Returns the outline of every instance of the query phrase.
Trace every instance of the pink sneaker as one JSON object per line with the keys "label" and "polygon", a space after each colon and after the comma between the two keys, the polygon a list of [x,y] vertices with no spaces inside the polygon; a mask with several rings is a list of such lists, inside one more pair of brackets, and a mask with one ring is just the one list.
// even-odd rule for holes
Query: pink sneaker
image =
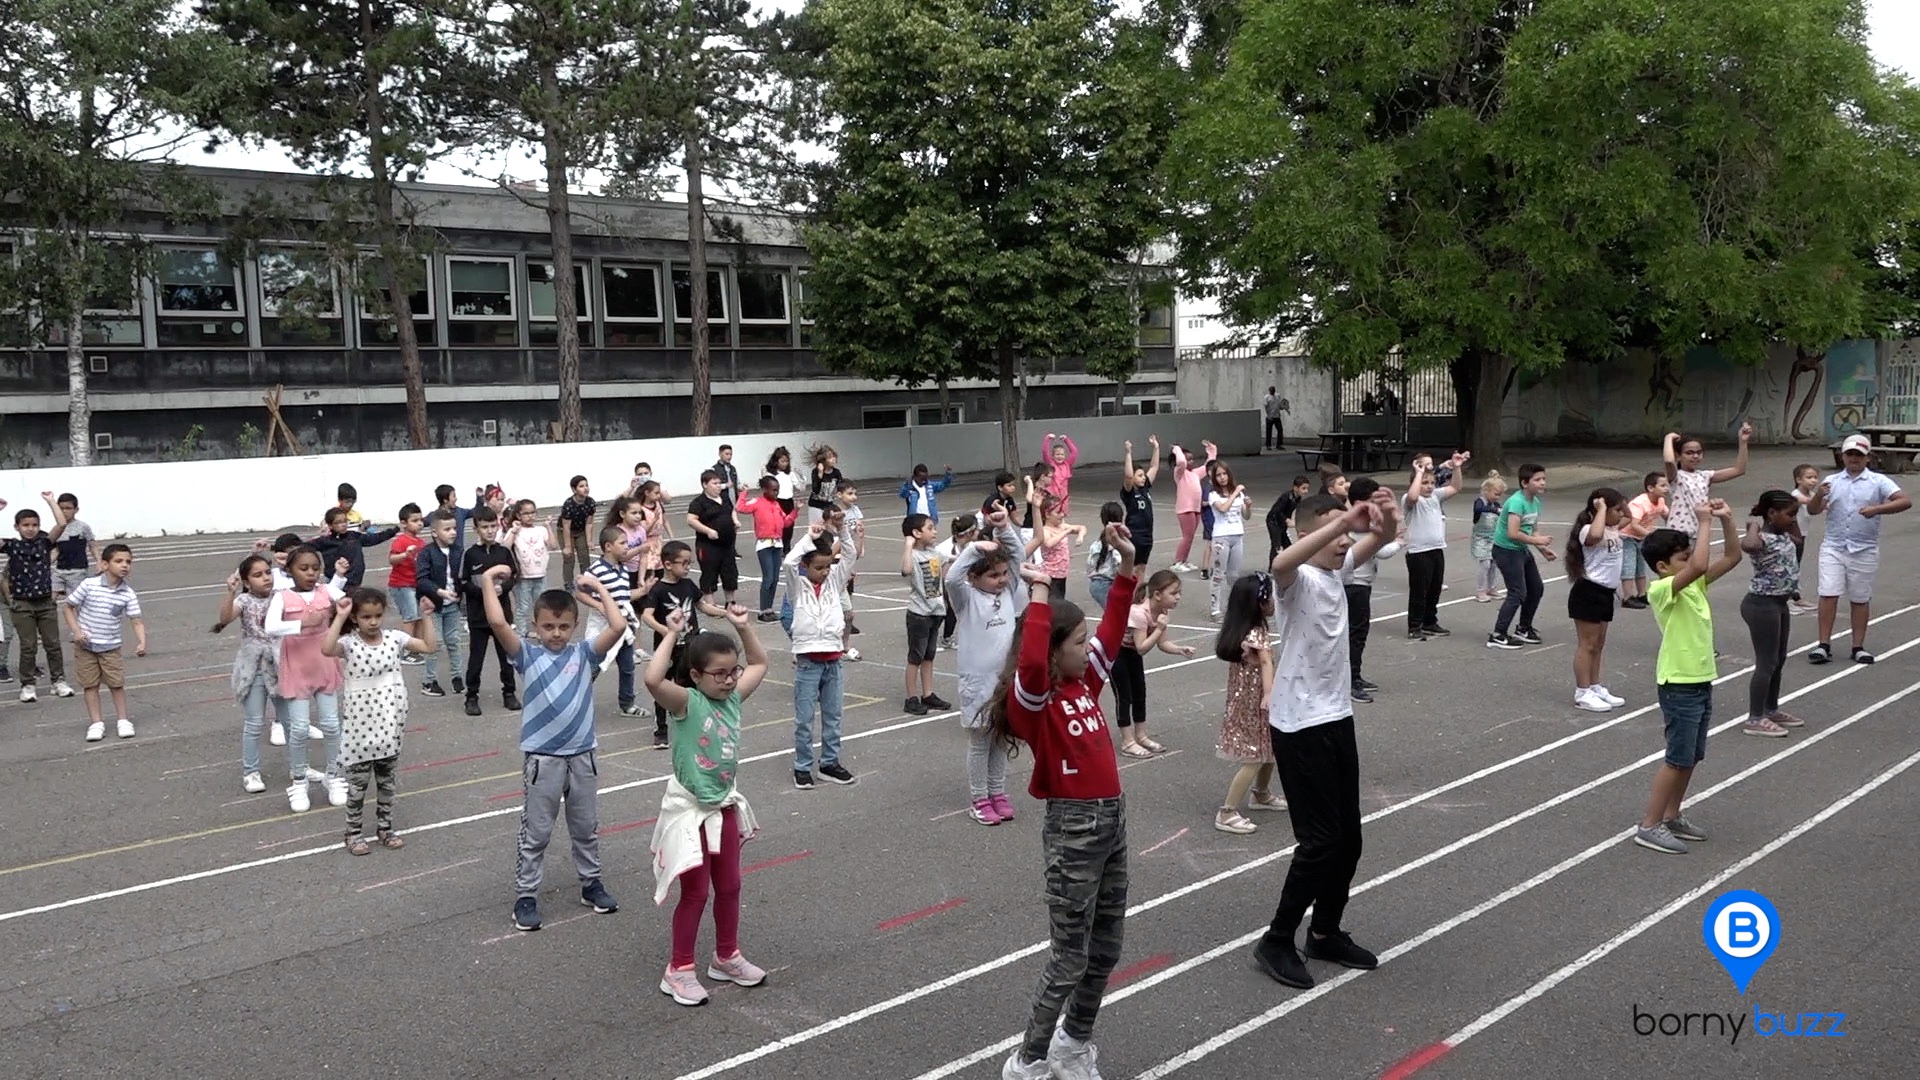
{"label": "pink sneaker", "polygon": [[1003,793],[992,796],[991,800],[994,810],[1002,821],[1012,821],[1015,817],[1015,811],[1008,796]]}
{"label": "pink sneaker", "polygon": [[999,824],[1002,818],[991,799],[980,799],[973,802],[969,815],[978,823],[988,826],[994,826]]}
{"label": "pink sneaker", "polygon": [[678,968],[668,966],[660,983],[660,991],[669,996],[677,1003],[684,1006],[699,1006],[707,1003],[709,994],[699,982],[694,967]]}
{"label": "pink sneaker", "polygon": [[723,960],[716,955],[712,960],[707,970],[708,977],[746,987],[758,986],[765,981],[766,972],[747,961],[741,953],[736,952],[732,958]]}

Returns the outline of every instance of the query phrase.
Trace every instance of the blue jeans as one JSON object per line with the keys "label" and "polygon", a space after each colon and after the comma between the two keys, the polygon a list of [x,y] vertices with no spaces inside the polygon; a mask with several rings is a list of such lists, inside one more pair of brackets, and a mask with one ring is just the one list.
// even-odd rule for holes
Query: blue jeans
{"label": "blue jeans", "polygon": [[1094,602],[1096,612],[1104,612],[1114,578],[1103,576],[1089,577],[1089,592]]}
{"label": "blue jeans", "polygon": [[760,572],[759,610],[764,612],[773,610],[773,603],[781,575],[783,553],[779,547],[758,549],[757,555]]}
{"label": "blue jeans", "polygon": [[843,709],[843,693],[841,661],[819,662],[804,656],[797,656],[794,682],[795,746],[795,771],[811,771],[815,765],[812,734],[815,708],[817,702],[821,720],[821,765],[832,765],[838,763]]}
{"label": "blue jeans", "polygon": [[1664,763],[1675,769],[1691,769],[1705,758],[1712,703],[1712,683],[1682,684],[1668,683],[1658,685],[1657,698],[1662,712],[1667,746]]}
{"label": "blue jeans", "polygon": [[791,638],[793,632],[794,610],[792,598],[790,594],[783,599],[779,610],[780,622],[787,636]]}
{"label": "blue jeans", "polygon": [[546,591],[546,581],[543,577],[519,580],[513,587],[513,597],[514,625],[517,632],[523,636],[530,634],[534,616],[534,602],[540,594]]}
{"label": "blue jeans", "polygon": [[635,677],[636,665],[632,642],[621,644],[615,655],[615,659],[618,675],[617,699],[620,707],[625,708],[634,704],[636,699]]}
{"label": "blue jeans", "polygon": [[393,609],[398,619],[406,624],[419,620],[418,595],[412,586],[398,586],[389,591]]}
{"label": "blue jeans", "polygon": [[[243,710],[243,729],[241,745],[243,775],[260,772],[261,766],[261,738],[268,728],[267,707],[270,701],[274,710],[274,719],[285,728],[292,727],[288,723],[289,710],[287,701],[268,694],[265,676],[257,676],[240,702]],[[304,730],[302,730],[302,745],[304,750]]]}
{"label": "blue jeans", "polygon": [[[448,662],[450,675],[462,671],[459,650],[463,614],[458,604],[436,600],[436,607],[431,616],[436,622],[436,630]],[[440,651],[425,654],[424,681],[428,683],[438,682],[439,675]]]}
{"label": "blue jeans", "polygon": [[323,751],[326,763],[324,771],[330,778],[342,775],[338,763],[341,746],[341,731],[338,694],[318,693],[309,700],[304,699],[287,701],[285,722],[290,775],[297,781],[304,777],[309,764],[308,725],[318,726],[324,735]]}

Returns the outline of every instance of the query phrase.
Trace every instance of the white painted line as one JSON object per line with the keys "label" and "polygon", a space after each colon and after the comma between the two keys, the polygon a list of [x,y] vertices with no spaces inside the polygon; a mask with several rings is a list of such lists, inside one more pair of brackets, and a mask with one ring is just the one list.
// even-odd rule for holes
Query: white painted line
{"label": "white painted line", "polygon": [[[1912,765],[1920,756],[1916,754],[1783,835],[1653,916],[1637,928],[1591,952],[1501,1007],[1511,1012],[1652,925],[1847,806]],[[1379,954],[1383,965],[1604,853],[1616,850],[1635,832],[1630,826],[1577,854]],[[1350,969],[1140,1074],[1134,1080],[1156,1080],[1202,1059],[1366,973]],[[1918,681],[1810,737],[1794,744],[1686,800],[1691,807],[1920,690]],[[1260,939],[1263,929],[1228,944],[1243,947]],[[1498,1009],[1476,1021],[1481,1030],[1500,1019]],[[1155,980],[1145,980],[1109,997],[1113,1001],[1127,990],[1142,988]],[[1646,765],[1664,756],[1656,753],[1647,759]]]}
{"label": "white painted line", "polygon": [[[708,1066],[679,1076],[675,1080],[703,1080],[930,996],[1049,949],[1051,942],[1044,941],[988,960],[948,976],[767,1043]],[[1648,705],[1599,723],[1431,789],[1365,816],[1362,822],[1371,823],[1506,770],[1657,710],[1657,705]],[[1289,857],[1297,845],[1291,845],[1130,907],[1125,916],[1129,918]],[[1856,664],[1782,698],[1789,701],[1864,669]],[[1752,674],[1752,666],[1719,677],[1715,686]],[[1889,619],[1920,609],[1916,603],[1872,620]],[[1904,643],[1887,654],[1920,645],[1920,637]],[[1166,667],[1202,662],[1198,658]],[[1802,654],[1812,648],[1807,645],[1793,652]]]}

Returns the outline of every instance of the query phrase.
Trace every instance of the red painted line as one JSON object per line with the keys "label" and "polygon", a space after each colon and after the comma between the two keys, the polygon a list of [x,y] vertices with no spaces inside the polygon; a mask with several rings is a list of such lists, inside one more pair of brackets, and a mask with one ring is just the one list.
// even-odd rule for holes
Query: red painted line
{"label": "red painted line", "polygon": [[761,870],[768,869],[798,861],[811,856],[812,852],[808,850],[771,859],[744,867],[741,871],[743,875],[748,874]]}
{"label": "red painted line", "polygon": [[966,898],[951,898],[927,908],[881,922],[875,928],[879,931],[889,931],[958,907],[966,903]]}
{"label": "red painted line", "polygon": [[521,797],[524,793],[522,790],[516,790],[486,797],[484,801],[489,802],[500,801],[508,799]]}
{"label": "red painted line", "polygon": [[603,828],[598,831],[598,836],[604,836],[637,828],[656,823],[657,817]]}
{"label": "red painted line", "polygon": [[1388,1068],[1381,1076],[1381,1080],[1405,1080],[1447,1055],[1453,1048],[1451,1044],[1443,1040],[1421,1048],[1408,1055]]}
{"label": "red painted line", "polygon": [[468,755],[445,760],[411,765],[402,767],[400,771],[408,772],[459,763],[495,757],[499,755],[500,751],[494,750],[486,752]]}
{"label": "red painted line", "polygon": [[1190,831],[1188,827],[1183,827],[1177,832],[1141,852],[1142,856],[1150,854],[1168,845],[1184,836]]}
{"label": "red painted line", "polygon": [[1127,982],[1167,966],[1174,960],[1174,954],[1163,953],[1151,956],[1117,971],[1109,977],[1109,988],[1117,987]]}

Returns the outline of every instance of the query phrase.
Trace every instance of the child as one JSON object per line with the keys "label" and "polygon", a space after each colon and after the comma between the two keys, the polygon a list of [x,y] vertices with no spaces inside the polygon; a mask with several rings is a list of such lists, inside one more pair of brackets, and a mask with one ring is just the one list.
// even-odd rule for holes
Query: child
{"label": "child", "polygon": [[[405,843],[391,831],[397,760],[408,712],[405,680],[400,669],[403,655],[430,654],[436,649],[431,618],[424,620],[425,638],[382,628],[387,606],[384,591],[364,588],[336,602],[334,618],[321,648],[325,655],[342,659],[346,673],[341,700],[342,737],[340,759],[347,781],[345,847],[355,857],[371,851],[362,834],[364,800],[370,783],[376,791],[375,823],[377,843],[388,849],[400,849]],[[423,613],[430,616],[434,605],[426,599]],[[350,621],[354,632],[346,634]]]}
{"label": "child", "polygon": [[998,510],[1006,513],[1010,517],[1022,512],[1022,501],[1017,493],[1020,477],[1011,472],[1001,471],[996,474],[994,481],[994,489],[984,501],[981,510],[981,520],[989,518]]}
{"label": "child", "polygon": [[1221,621],[1225,596],[1241,573],[1244,555],[1245,514],[1251,502],[1244,486],[1235,484],[1230,467],[1223,462],[1215,462],[1209,474],[1213,484],[1206,503],[1213,511],[1214,520],[1211,534],[1213,555],[1209,594],[1210,616],[1216,622]]}
{"label": "child", "polygon": [[1195,654],[1192,647],[1171,645],[1167,640],[1170,618],[1180,601],[1182,588],[1178,574],[1169,569],[1154,573],[1132,599],[1122,649],[1117,657],[1112,678],[1118,723],[1122,736],[1121,753],[1133,758],[1145,758],[1164,751],[1164,746],[1148,736],[1144,654],[1156,647],[1165,653],[1190,658]]}
{"label": "child", "polygon": [[585,572],[588,565],[595,560],[594,552],[598,545],[592,542],[595,536],[593,521],[597,508],[596,502],[590,495],[590,483],[584,475],[574,475],[569,483],[571,493],[561,506],[558,515],[560,526],[562,557],[562,578],[570,587],[578,572]]}
{"label": "child", "polygon": [[[658,579],[662,572],[662,551],[664,544],[674,537],[667,508],[667,497],[664,489],[656,482],[648,480],[641,483],[637,497],[641,508],[638,524],[644,531],[644,540],[639,561],[639,573],[643,583],[649,583]],[[648,655],[644,650],[636,649],[636,657],[643,659]],[[634,588],[638,591],[642,584],[635,584]]]}
{"label": "child", "polygon": [[1585,711],[1606,712],[1626,704],[1600,681],[1608,624],[1613,620],[1615,595],[1620,585],[1624,549],[1617,529],[1627,520],[1626,499],[1614,488],[1596,488],[1590,493],[1587,504],[1576,517],[1567,547],[1567,576],[1571,583],[1568,598],[1568,614],[1576,628],[1576,645],[1573,658],[1575,683],[1574,705]]}
{"label": "child", "polygon": [[922,514],[937,526],[939,520],[937,495],[948,488],[954,480],[951,466],[944,466],[942,479],[932,481],[927,465],[915,464],[910,479],[902,484],[898,495],[905,502],[908,515]]}
{"label": "child", "polygon": [[[1503,503],[1493,541],[1493,558],[1505,582],[1507,595],[1497,614],[1495,627],[1487,641],[1488,648],[1514,650],[1542,643],[1532,624],[1543,594],[1544,584],[1530,549],[1537,548],[1548,562],[1556,560],[1551,536],[1536,533],[1540,511],[1540,497],[1547,487],[1546,467],[1536,464],[1523,464],[1518,473],[1520,488]],[[1519,616],[1519,625],[1509,634],[1516,612]]]}
{"label": "child", "polygon": [[1198,568],[1189,562],[1194,537],[1200,523],[1202,501],[1201,486],[1202,476],[1212,464],[1216,455],[1213,443],[1203,440],[1204,459],[1192,461],[1180,444],[1175,444],[1171,449],[1170,462],[1174,468],[1176,488],[1176,515],[1179,525],[1181,537],[1172,570],[1177,573],[1190,572]]}
{"label": "child", "polygon": [[[597,774],[592,679],[601,661],[627,631],[625,617],[596,577],[583,574],[575,584],[581,600],[563,590],[548,590],[535,599],[534,643],[522,642],[500,602],[515,573],[511,564],[494,564],[485,570],[484,587],[478,590],[489,630],[526,682],[532,706],[522,715],[520,741],[523,758],[524,801],[518,843],[513,926],[523,932],[537,931],[542,924],[537,898],[543,877],[544,854],[563,803],[583,904],[599,914],[617,912],[618,905],[602,884],[598,853]],[[608,624],[597,637],[573,641],[581,603],[597,608]]]}
{"label": "child", "polygon": [[644,555],[649,545],[650,532],[645,523],[647,512],[645,504],[635,497],[622,495],[612,501],[603,527],[618,527],[623,533],[622,545],[627,555],[621,564],[628,574],[630,590],[642,589],[646,567]]}
{"label": "child", "polygon": [[[1808,509],[1820,484],[1819,470],[1812,464],[1801,464],[1794,468],[1794,486],[1791,494],[1798,505],[1794,536],[1797,569],[1804,566],[1804,552],[1811,529],[1811,516]],[[1790,614],[1803,615],[1818,611],[1818,604],[1806,604],[1797,589],[1789,604]],[[4,678],[4,669],[0,667],[0,678]]]}
{"label": "child", "polygon": [[1323,463],[1319,468],[1321,479],[1319,493],[1334,496],[1343,506],[1349,503],[1350,485],[1349,480],[1338,467],[1329,463]]}
{"label": "child", "polygon": [[[460,571],[461,552],[456,545],[457,519],[453,513],[436,510],[432,525],[432,542],[419,549],[415,563],[415,589],[418,601],[433,600],[431,618],[437,621],[437,634],[445,653],[453,694],[464,695],[465,684],[459,668],[460,616],[460,593],[455,590],[462,579]],[[423,694],[430,697],[444,697],[447,691],[439,682],[439,651],[425,654]]]}
{"label": "child", "polygon": [[903,548],[901,573],[909,582],[908,606],[906,611],[907,659],[904,712],[919,715],[951,709],[953,705],[934,693],[934,660],[938,650],[940,626],[946,614],[941,561],[935,547],[936,527],[929,515],[914,513],[906,516],[902,523],[902,531],[907,541]]}
{"label": "child", "polygon": [[1505,594],[1498,589],[1500,581],[1498,570],[1492,558],[1495,532],[1507,490],[1506,482],[1496,470],[1490,470],[1484,479],[1473,507],[1470,555],[1476,562],[1477,570],[1475,600],[1480,603],[1487,603]]}
{"label": "child", "polygon": [[1275,765],[1267,713],[1275,677],[1267,627],[1274,612],[1272,578],[1264,572],[1256,572],[1238,580],[1231,591],[1215,652],[1228,665],[1226,701],[1216,752],[1221,759],[1239,766],[1229,785],[1226,800],[1216,813],[1214,829],[1233,834],[1252,834],[1258,827],[1241,813],[1243,803],[1255,810],[1277,811],[1286,809],[1286,801],[1270,792]]}
{"label": "child", "polygon": [[695,534],[696,556],[700,570],[699,589],[712,603],[723,589],[727,604],[734,603],[738,589],[737,526],[733,500],[727,497],[725,490],[726,477],[710,468],[701,474],[702,493],[690,499],[686,521]]}
{"label": "child", "polygon": [[347,510],[337,507],[327,509],[324,519],[327,530],[307,542],[320,554],[326,564],[342,558],[347,561],[346,586],[350,590],[359,588],[366,574],[365,549],[385,544],[399,534],[399,527],[383,530],[366,528],[363,520],[359,526],[353,525]]}
{"label": "child", "polygon": [[[1365,650],[1370,634],[1372,594],[1380,560],[1393,558],[1401,553],[1405,546],[1402,539],[1394,539],[1371,550],[1364,559],[1356,555],[1361,537],[1355,537],[1356,543],[1349,551],[1340,571],[1351,621],[1349,634],[1350,654],[1350,695],[1355,702],[1372,703],[1372,693],[1380,687],[1363,676],[1363,663]],[[1356,505],[1373,501],[1377,493],[1384,489],[1371,477],[1364,476],[1350,484],[1351,502]],[[1397,519],[1399,504],[1395,504],[1390,518]]]}
{"label": "child", "polygon": [[793,774],[796,790],[814,789],[812,726],[817,701],[821,722],[820,776],[840,785],[853,785],[857,778],[840,762],[840,739],[843,710],[842,658],[845,651],[846,614],[844,605],[851,567],[845,551],[835,556],[823,522],[812,524],[807,537],[784,562],[789,574],[788,592],[794,606],[791,640],[795,661],[794,691],[795,751]]}
{"label": "child", "polygon": [[19,700],[24,703],[37,701],[36,682],[39,676],[38,651],[44,647],[53,692],[56,697],[72,697],[74,692],[65,679],[65,669],[53,594],[52,556],[58,540],[64,535],[66,520],[51,491],[41,493],[53,514],[54,526],[43,534],[39,513],[27,507],[16,512],[14,523],[18,537],[0,540],[0,554],[7,557],[7,569],[0,590],[7,600],[20,651],[19,676],[21,683]]}
{"label": "child", "polygon": [[[510,620],[512,616],[511,598],[500,582],[510,583],[519,576],[519,567],[511,548],[498,542],[499,516],[492,507],[484,506],[472,516],[478,540],[461,558],[455,587],[465,603],[468,625],[469,651],[465,676],[465,715],[480,716],[479,687],[485,664],[487,646],[491,644],[500,665],[504,708],[511,712],[520,710],[522,705],[515,692],[515,677],[510,652],[492,624],[483,596],[500,589],[499,599]],[[491,573],[495,568],[505,568],[505,576]]]}
{"label": "child", "polygon": [[[1103,610],[1113,581],[1118,571],[1118,551],[1100,541],[1089,548],[1086,563],[1088,578],[1089,593],[1097,606]],[[1107,525],[1123,523],[1126,513],[1125,507],[1119,502],[1108,502],[1102,505],[1099,517],[1101,530],[1103,534]]]}
{"label": "child", "polygon": [[341,510],[349,530],[360,531],[365,528],[366,520],[362,514],[355,509],[357,501],[357,491],[352,484],[343,482],[337,486],[337,508]]}
{"label": "child", "polygon": [[[512,549],[519,571],[514,587],[512,607],[521,625],[530,626],[534,598],[544,591],[549,560],[554,547],[553,534],[560,527],[557,517],[549,524],[536,522],[537,506],[532,499],[522,499],[514,502],[512,524],[508,527],[503,543]],[[531,631],[517,626],[516,630],[523,635]]]}
{"label": "child", "polygon": [[734,450],[730,444],[721,444],[718,449],[718,457],[711,470],[720,475],[723,486],[718,499],[730,508],[737,500],[743,491],[737,467],[733,464]]}
{"label": "child", "polygon": [[795,496],[796,485],[791,466],[791,454],[785,446],[779,446],[770,454],[765,472],[776,481],[775,498],[782,510],[790,515],[788,523],[782,531],[782,558],[791,548],[791,540],[793,528],[791,515],[797,515]]}
{"label": "child", "polygon": [[467,526],[472,513],[482,506],[483,489],[476,488],[475,503],[471,509],[456,506],[456,490],[451,484],[442,484],[435,487],[436,515],[446,514],[454,524],[454,544],[457,550],[466,545]]}
{"label": "child", "polygon": [[[613,603],[627,618],[628,630],[601,663],[601,672],[610,663],[618,666],[617,705],[622,716],[637,716],[641,714],[636,702],[634,640],[638,621],[633,612],[630,580],[621,565],[627,554],[622,529],[608,526],[600,531],[598,538],[601,554],[584,571],[599,580]],[[605,619],[597,609],[589,608],[585,623],[585,637],[596,639],[605,628]]]}
{"label": "child", "polygon": [[1297,929],[1309,905],[1313,910],[1304,955],[1360,970],[1373,970],[1378,960],[1340,928],[1362,846],[1358,756],[1352,707],[1349,702],[1346,640],[1349,626],[1346,596],[1340,576],[1343,565],[1368,562],[1394,534],[1394,499],[1382,488],[1373,500],[1357,499],[1344,512],[1337,499],[1324,496],[1305,499],[1295,517],[1299,539],[1272,563],[1277,614],[1275,671],[1268,716],[1271,743],[1297,844],[1271,924],[1254,950],[1254,961],[1266,975],[1292,988],[1309,989],[1315,982],[1294,942]]}
{"label": "child", "polygon": [[1132,441],[1126,441],[1120,501],[1125,511],[1125,522],[1135,546],[1137,566],[1148,566],[1153,543],[1154,513],[1150,493],[1160,469],[1160,443],[1156,435],[1149,435],[1151,453],[1146,468],[1137,468],[1134,462]]}
{"label": "child", "polygon": [[243,710],[241,757],[243,791],[256,795],[267,790],[260,771],[260,738],[268,729],[267,710],[270,704],[275,712],[273,745],[285,745],[286,701],[281,697],[277,669],[277,648],[264,629],[264,620],[274,591],[271,559],[255,554],[242,559],[237,571],[229,577],[219,616],[211,632],[220,633],[228,625],[239,620],[242,635],[232,669],[231,684],[236,700]]}
{"label": "child", "polygon": [[[857,486],[849,479],[836,482],[834,511],[838,513],[837,537],[841,548],[841,556],[847,561],[847,580],[844,603],[847,631],[849,635],[862,633],[854,621],[852,596],[857,583],[856,560],[865,556],[865,538],[864,511],[859,507]],[[849,659],[859,660],[856,651]]]}
{"label": "child", "polygon": [[1293,479],[1290,488],[1279,497],[1270,509],[1266,517],[1266,525],[1270,541],[1269,561],[1291,544],[1290,528],[1292,519],[1300,502],[1311,493],[1310,479],[1303,475],[1296,475]]}
{"label": "child", "polygon": [[1647,567],[1641,552],[1642,541],[1655,529],[1665,527],[1668,516],[1666,497],[1670,489],[1664,472],[1648,472],[1643,479],[1643,492],[1628,503],[1628,524],[1622,528],[1622,607],[1637,610],[1647,608]]}
{"label": "child", "polygon": [[668,639],[650,663],[645,680],[651,696],[666,703],[673,718],[673,772],[663,796],[651,847],[655,857],[656,905],[663,903],[672,882],[679,881],[680,898],[673,913],[670,960],[658,987],[684,1007],[705,1004],[709,995],[696,976],[695,953],[700,923],[710,891],[714,899],[715,946],[707,977],[745,987],[761,986],[767,973],[745,959],[739,949],[741,846],[759,830],[753,810],[737,787],[742,706],[765,679],[769,661],[744,609],[735,606],[726,613],[739,635],[740,646],[719,633],[698,633],[686,644],[687,670],[673,674],[668,658],[680,646],[681,618],[676,614],[668,625]]}
{"label": "child", "polygon": [[[952,535],[935,548],[943,566],[951,568],[963,549],[973,543],[979,536],[978,519],[975,514],[966,513],[956,516],[951,522]],[[951,590],[943,584],[946,612],[941,626],[942,638],[941,649],[951,652],[955,647],[955,632],[958,622],[959,613],[951,595]]]}
{"label": "child", "polygon": [[[1717,677],[1712,612],[1708,596],[1709,586],[1737,566],[1742,557],[1730,508],[1722,499],[1712,499],[1694,506],[1694,536],[1669,527],[1654,531],[1643,544],[1643,554],[1656,576],[1647,596],[1662,635],[1656,665],[1656,679],[1666,738],[1665,761],[1655,770],[1649,802],[1633,838],[1636,844],[1664,854],[1687,854],[1689,842],[1704,842],[1708,836],[1683,816],[1682,804],[1695,767],[1704,759],[1711,718],[1712,686]],[[1712,559],[1709,521],[1720,516],[1727,543],[1719,560]]]}
{"label": "child", "polygon": [[1855,663],[1872,664],[1876,659],[1865,647],[1871,596],[1879,562],[1880,516],[1910,510],[1912,503],[1893,480],[1868,468],[1871,445],[1865,436],[1853,434],[1842,441],[1841,454],[1845,468],[1828,476],[1816,491],[1808,509],[1811,515],[1827,514],[1827,522],[1819,552],[1819,591],[1818,642],[1809,655],[1810,663],[1825,664],[1832,660],[1831,638],[1841,595],[1851,603],[1851,658]]}
{"label": "child", "polygon": [[829,445],[809,446],[806,451],[811,464],[809,493],[807,502],[809,525],[817,523],[826,511],[835,505],[834,496],[843,477],[838,467],[837,452]]}
{"label": "child", "polygon": [[77,497],[70,493],[62,493],[56,500],[57,506],[66,523],[66,528],[55,544],[56,558],[54,573],[57,593],[70,595],[101,561],[102,557],[97,549],[95,534],[88,524],[77,518],[78,505]]}
{"label": "child", "polygon": [[[388,588],[404,632],[411,637],[423,636],[418,577],[419,555],[427,546],[427,540],[422,534],[425,526],[423,514],[418,504],[409,502],[401,507],[398,514],[401,532],[390,545]],[[420,655],[410,651],[404,654],[400,663],[407,666],[416,666],[425,662]]]}
{"label": "child", "polygon": [[1069,503],[1072,475],[1079,456],[1077,446],[1070,437],[1046,433],[1043,442],[1043,458],[1052,465],[1047,490],[1059,498],[1064,507]]}
{"label": "child", "polygon": [[779,620],[773,605],[780,578],[780,567],[796,515],[791,498],[781,499],[778,494],[779,482],[775,475],[761,477],[757,496],[742,492],[736,504],[736,510],[751,515],[754,530],[756,553],[760,574],[759,605],[759,621],[765,623]]}
{"label": "child", "polygon": [[629,486],[625,492],[629,497],[640,498],[646,485],[653,482],[651,476],[651,465],[647,462],[643,461],[635,463]]}
{"label": "child", "polygon": [[1004,1064],[1002,1075],[1017,1080],[1042,1080],[1050,1076],[1091,1076],[1097,1052],[1090,1039],[1107,982],[1121,954],[1128,879],[1125,806],[1109,730],[1098,699],[1119,651],[1136,580],[1133,548],[1122,527],[1109,525],[1101,538],[1122,553],[1121,572],[1094,634],[1089,636],[1083,611],[1071,602],[1052,602],[1045,582],[1033,582],[1017,650],[1009,658],[989,710],[993,735],[1012,754],[1022,741],[1033,749],[1035,764],[1029,792],[1047,803],[1042,849],[1052,930],[1052,951],[1033,1004],[1024,1040]]}
{"label": "child", "polygon": [[[280,692],[286,703],[289,772],[292,781],[286,793],[292,813],[305,813],[310,807],[308,784],[318,778],[324,785],[331,805],[343,806],[347,795],[345,779],[337,773],[341,737],[337,695],[344,681],[340,664],[324,655],[323,643],[338,595],[320,582],[321,556],[313,548],[303,546],[290,551],[286,568],[293,585],[274,594],[262,619],[265,634],[278,640],[276,663]],[[324,771],[308,769],[310,737],[317,727],[323,741]]]}
{"label": "child", "polygon": [[[1040,507],[1051,480],[1052,464],[1043,461],[1036,464],[1024,478],[1024,506],[1021,526],[1023,542],[1030,542],[1043,522]],[[1039,554],[1031,548],[1027,552],[1027,560],[1037,566],[1041,560]]]}
{"label": "child", "polygon": [[1670,527],[1689,536],[1697,524],[1695,510],[1708,501],[1711,484],[1728,482],[1744,475],[1748,464],[1750,440],[1753,432],[1751,423],[1743,422],[1738,432],[1738,452],[1735,465],[1709,473],[1701,470],[1704,453],[1703,441],[1698,438],[1668,432],[1663,445],[1664,471],[1670,486]]}
{"label": "child", "polygon": [[[652,584],[641,600],[639,612],[642,624],[653,632],[655,649],[661,648],[666,637],[669,617],[676,612],[683,614],[683,632],[679,639],[679,648],[684,650],[686,640],[699,632],[699,615],[703,613],[713,617],[724,617],[724,610],[713,606],[706,600],[698,582],[691,577],[694,559],[692,549],[684,541],[670,541],[662,548],[662,576]],[[666,707],[656,700],[655,705],[656,723],[652,747],[657,750],[670,749]],[[671,656],[675,670],[681,670],[684,655]]]}
{"label": "child", "polygon": [[1437,611],[1444,582],[1447,540],[1444,502],[1458,495],[1470,454],[1458,451],[1447,460],[1448,483],[1440,483],[1431,454],[1417,454],[1404,503],[1407,533],[1406,554],[1409,582],[1407,623],[1409,640],[1450,636],[1450,631],[1437,623]]}
{"label": "child", "polygon": [[133,559],[129,546],[115,542],[103,549],[99,575],[86,579],[66,594],[63,610],[75,647],[75,674],[80,685],[90,719],[85,741],[100,741],[105,735],[99,687],[108,687],[117,713],[117,737],[132,738],[136,732],[128,715],[121,652],[123,618],[132,622],[135,634],[135,657],[146,656],[146,632],[137,595],[126,583]]}
{"label": "child", "polygon": [[1084,541],[1086,530],[1084,526],[1066,524],[1066,503],[1056,494],[1036,488],[1031,495],[1033,504],[1040,507],[1041,524],[1027,544],[1028,555],[1038,555],[1040,566],[1051,582],[1051,595],[1064,600],[1071,557],[1071,543],[1076,539]]}
{"label": "child", "polygon": [[946,573],[951,606],[960,615],[956,664],[959,676],[960,711],[969,737],[967,758],[972,820],[989,827],[1014,818],[1015,810],[1005,792],[1006,750],[991,734],[988,707],[1012,642],[1016,623],[1027,605],[1027,590],[1017,586],[1017,579],[1039,580],[1045,577],[1038,569],[1015,560],[1023,545],[1007,509],[995,508],[985,519],[991,536],[963,545]]}
{"label": "child", "polygon": [[1800,727],[1805,722],[1779,709],[1780,686],[1791,634],[1790,598],[1797,590],[1799,567],[1794,534],[1799,503],[1789,492],[1770,490],[1760,495],[1739,546],[1752,559],[1753,575],[1749,592],[1742,599],[1740,610],[1750,632],[1755,660],[1749,687],[1749,712],[1742,733],[1762,737],[1785,737],[1791,727]]}

